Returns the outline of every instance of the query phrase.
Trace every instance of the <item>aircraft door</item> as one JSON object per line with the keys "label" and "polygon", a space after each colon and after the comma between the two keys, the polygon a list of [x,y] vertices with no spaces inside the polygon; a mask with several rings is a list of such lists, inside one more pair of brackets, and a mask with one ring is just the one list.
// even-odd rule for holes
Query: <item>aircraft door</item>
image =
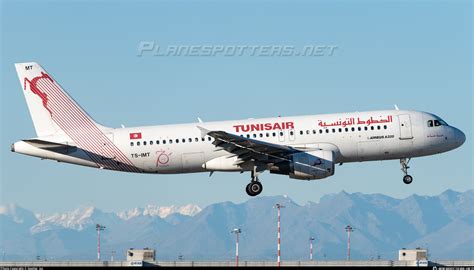
{"label": "aircraft door", "polygon": [[411,122],[410,115],[406,114],[404,115],[399,115],[398,117],[399,121],[400,135],[400,140],[406,140],[413,139],[412,126]]}

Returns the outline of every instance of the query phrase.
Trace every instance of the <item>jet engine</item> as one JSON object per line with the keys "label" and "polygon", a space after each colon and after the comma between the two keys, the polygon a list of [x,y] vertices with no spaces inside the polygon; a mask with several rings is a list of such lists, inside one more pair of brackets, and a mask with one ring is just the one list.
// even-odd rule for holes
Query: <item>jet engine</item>
{"label": "jet engine", "polygon": [[325,150],[315,150],[317,151],[303,152],[292,154],[290,162],[279,163],[274,165],[270,170],[270,173],[289,175],[289,178],[301,180],[312,180],[323,179],[333,175],[335,171],[334,156],[334,152]]}

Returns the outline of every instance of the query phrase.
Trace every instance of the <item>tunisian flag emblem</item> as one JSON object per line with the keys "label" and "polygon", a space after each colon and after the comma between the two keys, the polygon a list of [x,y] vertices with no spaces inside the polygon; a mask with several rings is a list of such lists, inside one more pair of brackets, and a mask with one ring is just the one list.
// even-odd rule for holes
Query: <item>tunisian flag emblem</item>
{"label": "tunisian flag emblem", "polygon": [[142,133],[140,132],[138,133],[130,133],[130,139],[133,140],[138,139],[142,139]]}

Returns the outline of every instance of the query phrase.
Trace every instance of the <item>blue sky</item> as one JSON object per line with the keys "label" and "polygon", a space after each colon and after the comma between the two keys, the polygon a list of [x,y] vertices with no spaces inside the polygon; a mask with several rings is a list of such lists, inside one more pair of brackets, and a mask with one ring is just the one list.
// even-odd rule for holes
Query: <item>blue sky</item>
{"label": "blue sky", "polygon": [[[316,201],[325,194],[345,190],[349,192],[380,193],[402,198],[413,193],[432,195],[450,188],[459,191],[473,188],[472,159],[472,3],[468,1],[277,1],[71,1],[1,1],[1,203],[11,202],[36,211],[47,213],[71,209],[80,205],[92,205],[108,210],[120,210],[150,204],[164,205],[194,203],[204,206],[221,201],[241,202],[248,199],[244,189],[250,175],[217,173],[210,179],[207,174],[183,175],[137,175],[103,171],[53,162],[11,153],[10,144],[18,140],[34,137],[35,133],[13,65],[16,62],[37,61],[100,123],[114,127],[196,122],[197,117],[211,121],[282,115],[297,115],[387,109],[396,104],[401,108],[432,112],[467,133],[467,142],[460,149],[440,155],[413,159],[411,172],[415,181],[410,187],[403,184],[398,161],[345,164],[337,169],[335,177],[321,181],[301,182],[267,173],[261,176],[265,189],[262,195],[288,195],[297,202]],[[306,45],[337,45],[337,49],[332,56],[305,56],[274,57],[242,56],[189,57],[183,56],[155,57],[148,53],[138,58],[137,51],[140,41],[151,41],[161,45],[288,45],[300,48]]]}

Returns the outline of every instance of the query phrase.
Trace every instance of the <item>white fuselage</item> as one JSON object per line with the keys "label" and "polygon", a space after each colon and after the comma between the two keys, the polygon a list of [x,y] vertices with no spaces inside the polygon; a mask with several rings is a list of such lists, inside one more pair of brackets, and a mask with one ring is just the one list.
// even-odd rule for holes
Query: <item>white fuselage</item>
{"label": "white fuselage", "polygon": [[263,187],[258,176],[266,171],[300,180],[318,180],[333,176],[338,163],[399,159],[404,174],[403,181],[406,185],[412,183],[413,179],[408,173],[410,158],[436,154],[454,149],[464,144],[465,136],[460,130],[450,126],[440,118],[430,113],[395,110],[287,117],[199,123],[114,129],[103,126],[94,121],[51,76],[37,62],[15,63],[18,78],[38,137],[15,142],[10,148],[13,152],[57,161],[103,169],[136,173],[173,174],[222,171],[237,172],[250,171],[252,181],[244,188],[249,196],[256,196],[262,193]]}
{"label": "white fuselage", "polygon": [[[451,150],[460,146],[465,140],[464,134],[456,128],[446,125],[429,126],[429,121],[442,120],[433,114],[415,111],[389,110],[381,111],[347,113],[291,117],[283,117],[216,122],[110,129],[104,130],[104,133],[113,143],[133,164],[141,173],[173,174],[212,171],[244,171],[248,169],[235,165],[236,158],[229,153],[218,148],[213,143],[214,139],[208,136],[204,136],[198,126],[209,130],[222,131],[244,137],[269,143],[288,146],[305,151],[321,149],[334,152],[334,163],[341,163],[408,158],[431,155]],[[35,147],[31,144],[20,141],[11,146],[13,151],[33,156],[92,167],[101,167],[105,169],[115,169],[107,166],[102,167],[90,158],[91,153],[87,153],[79,148],[71,153],[54,152]],[[42,138],[44,140],[74,146],[74,142],[65,134]],[[114,161],[116,155],[100,149],[95,154]],[[139,138],[132,138],[131,134],[140,134]]]}

